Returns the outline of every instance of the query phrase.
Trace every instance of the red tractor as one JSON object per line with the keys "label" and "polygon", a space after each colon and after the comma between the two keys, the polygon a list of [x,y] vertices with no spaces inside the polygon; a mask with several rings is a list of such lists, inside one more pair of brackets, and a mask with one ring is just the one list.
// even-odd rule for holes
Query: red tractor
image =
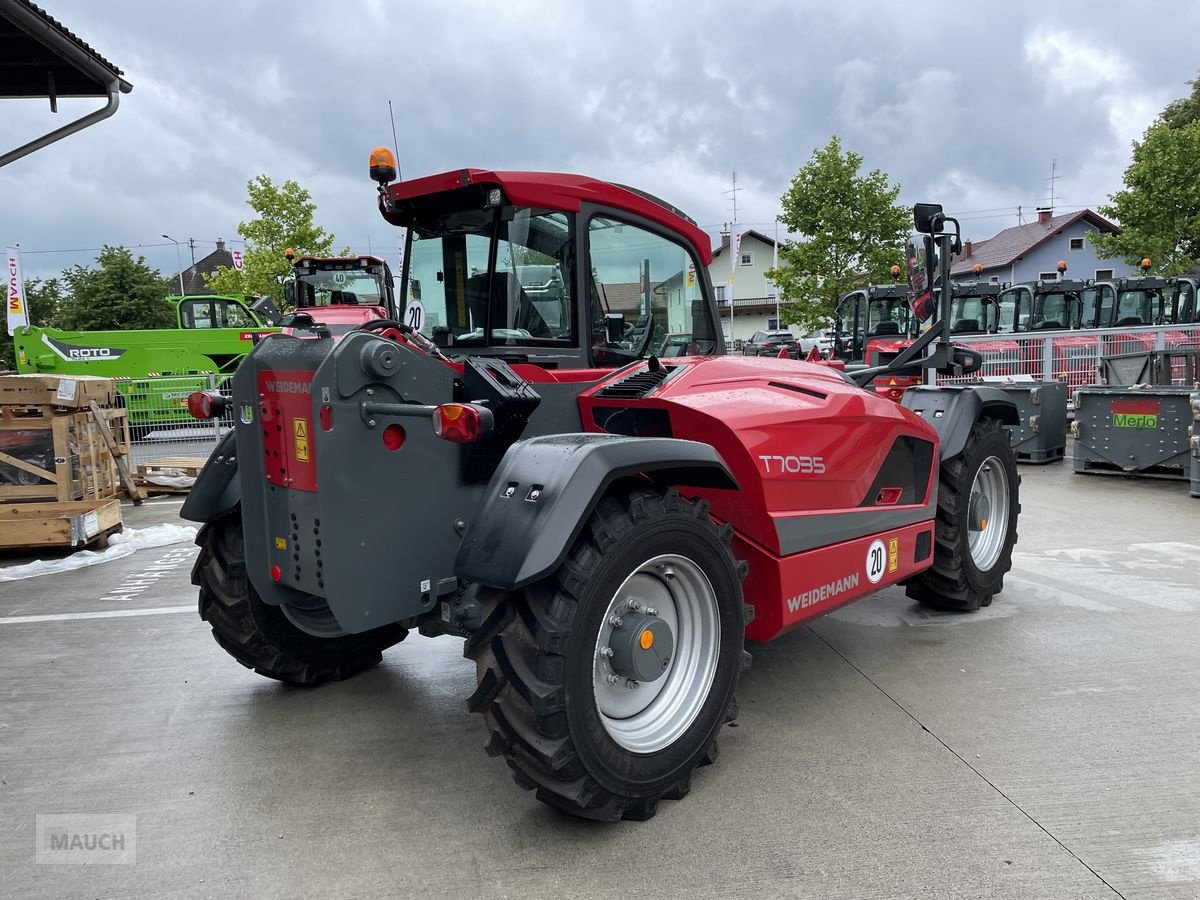
{"label": "red tractor", "polygon": [[[610,821],[651,817],[660,799],[684,797],[694,768],[716,759],[718,734],[737,714],[734,692],[747,661],[743,639],[766,641],[837,607],[899,583],[920,603],[953,610],[978,610],[1000,592],[1016,538],[1019,481],[1006,429],[1018,414],[1004,393],[987,387],[915,388],[898,404],[861,387],[877,375],[926,369],[961,374],[979,361],[949,344],[947,329],[935,326],[888,367],[854,375],[794,359],[727,357],[708,273],[708,237],[680,211],[643,192],[581,176],[465,169],[398,183],[388,153],[375,151],[380,213],[408,233],[402,285],[421,280],[426,332],[397,321],[373,322],[338,341],[273,334],[259,343],[236,373],[232,401],[236,429],[213,455],[191,492],[182,515],[203,524],[193,580],[199,587],[199,610],[220,645],[240,663],[270,678],[302,686],[346,678],[372,666],[411,632],[462,637],[478,678],[467,705],[487,723],[487,752],[506,761],[517,784],[572,815]],[[569,302],[551,323],[544,305],[525,289],[517,266],[552,266]],[[952,245],[959,227],[934,206],[922,205],[915,216],[928,241]],[[655,350],[686,333],[688,354],[663,360]]]}

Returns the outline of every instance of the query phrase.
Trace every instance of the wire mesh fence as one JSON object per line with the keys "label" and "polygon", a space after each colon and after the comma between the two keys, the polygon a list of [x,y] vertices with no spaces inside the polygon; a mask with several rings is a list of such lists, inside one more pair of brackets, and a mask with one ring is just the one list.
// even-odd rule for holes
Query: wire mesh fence
{"label": "wire mesh fence", "polygon": [[205,421],[196,420],[188,414],[187,397],[195,391],[214,390],[230,397],[231,377],[226,375],[199,374],[184,376],[159,376],[119,380],[118,390],[127,409],[132,441],[132,456],[135,465],[143,465],[165,457],[207,458],[231,425],[228,415]]}
{"label": "wire mesh fence", "polygon": [[[1125,330],[1059,331],[1043,334],[985,335],[956,335],[953,342],[982,353],[984,361],[981,371],[969,377],[939,379],[945,381],[967,381],[990,376],[1003,377],[1024,376],[1039,380],[1056,380],[1066,382],[1072,389],[1098,383],[1102,359],[1108,356],[1168,349],[1200,348],[1200,326],[1159,326]],[[1186,366],[1175,362],[1172,366],[1172,383],[1185,384]]]}

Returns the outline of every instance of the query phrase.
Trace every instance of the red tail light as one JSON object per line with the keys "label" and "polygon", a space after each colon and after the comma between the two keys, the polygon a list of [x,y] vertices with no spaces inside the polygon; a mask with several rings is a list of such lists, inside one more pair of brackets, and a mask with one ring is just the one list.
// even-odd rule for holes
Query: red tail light
{"label": "red tail light", "polygon": [[449,403],[437,407],[432,415],[433,428],[436,435],[442,439],[456,443],[469,443],[480,439],[492,430],[493,418],[490,410],[471,404]]}
{"label": "red tail light", "polygon": [[225,410],[227,401],[225,397],[214,391],[199,391],[188,394],[187,405],[189,414],[195,419],[206,420],[214,418],[222,414]]}

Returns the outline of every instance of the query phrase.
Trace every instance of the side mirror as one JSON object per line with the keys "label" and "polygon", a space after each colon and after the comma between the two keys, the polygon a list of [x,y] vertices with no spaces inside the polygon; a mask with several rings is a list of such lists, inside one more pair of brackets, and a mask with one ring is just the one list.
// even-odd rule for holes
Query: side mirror
{"label": "side mirror", "polygon": [[412,299],[416,301],[421,301],[421,284],[419,279],[412,278],[411,281],[411,291]]}
{"label": "side mirror", "polygon": [[944,216],[942,204],[916,203],[913,208],[915,230],[920,233],[932,234],[940,231]]}
{"label": "side mirror", "polygon": [[618,343],[624,339],[626,331],[624,314],[620,313],[608,313],[605,315],[606,335],[606,339],[608,343]]}
{"label": "side mirror", "polygon": [[278,326],[282,318],[282,314],[270,298],[265,296],[257,299],[250,307],[251,311],[258,317],[261,322],[271,326]]}

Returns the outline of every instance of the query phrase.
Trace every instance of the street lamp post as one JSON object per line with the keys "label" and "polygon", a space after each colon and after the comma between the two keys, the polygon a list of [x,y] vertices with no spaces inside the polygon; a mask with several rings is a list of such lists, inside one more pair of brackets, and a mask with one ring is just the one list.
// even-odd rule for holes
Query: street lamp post
{"label": "street lamp post", "polygon": [[184,295],[184,287],[182,273],[182,267],[180,247],[180,242],[172,238],[168,234],[163,234],[162,237],[174,243],[176,248],[180,297]]}

